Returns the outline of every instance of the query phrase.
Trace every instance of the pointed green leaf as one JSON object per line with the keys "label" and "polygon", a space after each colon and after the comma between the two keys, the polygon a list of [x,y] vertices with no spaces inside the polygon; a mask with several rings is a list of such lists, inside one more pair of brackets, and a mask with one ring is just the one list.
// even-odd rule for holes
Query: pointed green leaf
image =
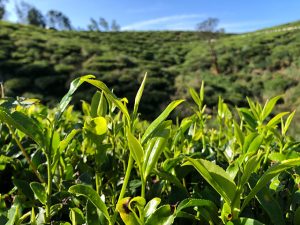
{"label": "pointed green leaf", "polygon": [[34,193],[35,197],[43,204],[45,205],[47,200],[47,196],[45,187],[41,184],[37,182],[31,182],[30,185],[31,188]]}
{"label": "pointed green leaf", "polygon": [[153,214],[149,216],[145,223],[145,225],[169,225],[173,224],[175,217],[173,210],[170,205],[164,205],[160,207],[153,213]]}
{"label": "pointed green leaf", "polygon": [[[285,223],[282,210],[278,202],[272,195],[269,188],[264,187],[256,194],[256,198],[263,208],[267,213],[269,216],[271,222],[272,220],[272,224],[277,225],[285,225]],[[254,187],[259,177],[257,174],[256,176],[251,176],[249,184],[250,182],[251,187]]]}
{"label": "pointed green leaf", "polygon": [[100,212],[93,203],[91,203],[88,199],[86,209],[86,224],[89,225],[106,225],[107,223],[105,217],[103,215],[99,215],[99,211]]}
{"label": "pointed green leaf", "polygon": [[296,111],[294,110],[288,117],[285,124],[284,125],[282,129],[282,135],[285,135],[289,127],[294,116]]}
{"label": "pointed green leaf", "polygon": [[249,202],[257,193],[259,191],[274,177],[278,174],[290,168],[292,168],[300,165],[300,158],[295,159],[285,160],[280,163],[273,166],[268,169],[260,178],[255,186],[248,195],[244,201],[242,207],[241,206],[241,211],[246,207]]}
{"label": "pointed green leaf", "polygon": [[56,204],[52,205],[50,209],[50,213],[51,217],[52,217],[58,214],[59,210],[61,210],[63,208],[63,204],[61,203]]}
{"label": "pointed green leaf", "polygon": [[164,129],[154,135],[156,136],[152,138],[155,140],[155,141],[153,145],[149,145],[152,147],[148,147],[145,152],[144,164],[143,165],[144,177],[145,181],[147,177],[152,171],[155,167],[162,152],[167,143],[167,140],[170,133],[170,130],[168,129]]}
{"label": "pointed green leaf", "polygon": [[273,128],[274,126],[280,122],[282,117],[288,114],[288,112],[283,112],[278,114],[270,120],[267,124],[267,127]]}
{"label": "pointed green leaf", "polygon": [[144,144],[150,137],[150,136],[158,127],[169,115],[176,107],[184,101],[185,100],[177,100],[172,102],[171,102],[163,112],[152,122],[146,130],[141,140],[141,143]]}
{"label": "pointed green leaf", "polygon": [[244,167],[244,169],[238,185],[239,188],[242,188],[248,181],[252,173],[255,172],[256,167],[259,165],[262,158],[262,154],[260,153],[259,153],[251,157],[246,163]]}
{"label": "pointed green leaf", "polygon": [[33,225],[37,225],[37,223],[35,214],[34,207],[32,207],[30,219],[30,224]]}
{"label": "pointed green leaf", "polygon": [[21,209],[20,204],[13,204],[13,206],[9,209],[7,214],[8,220],[6,224],[7,225],[13,225],[17,224],[19,217],[20,219]]}
{"label": "pointed green leaf", "polygon": [[204,81],[202,81],[201,84],[200,92],[199,95],[201,103],[203,104],[204,98]]}
{"label": "pointed green leaf", "polygon": [[146,204],[144,211],[145,215],[145,217],[146,219],[156,211],[158,205],[160,204],[161,200],[161,199],[157,197],[152,199]]}
{"label": "pointed green leaf", "polygon": [[266,102],[266,105],[265,103],[261,116],[262,114],[261,119],[262,121],[266,119],[273,110],[274,107],[279,99],[283,97],[281,96],[277,96],[273,98]]}
{"label": "pointed green leaf", "polygon": [[55,152],[55,154],[53,158],[52,165],[51,164],[52,173],[54,173],[56,169],[56,167],[59,161],[61,154],[67,147],[70,142],[74,137],[80,130],[78,129],[73,129],[65,138],[64,140],[60,141],[58,148]]}
{"label": "pointed green leaf", "polygon": [[95,205],[104,215],[106,219],[110,222],[110,217],[108,213],[107,208],[105,204],[95,190],[94,190],[90,187],[86,185],[78,184],[79,185],[74,185],[69,188],[69,192],[70,192],[76,195],[81,195],[85,197]]}
{"label": "pointed green leaf", "polygon": [[62,114],[65,110],[69,104],[71,100],[73,95],[75,92],[86,79],[90,79],[96,77],[92,75],[87,75],[79,78],[77,78],[71,82],[70,87],[68,92],[62,99],[59,104],[58,109],[56,116],[56,121],[58,121]]}
{"label": "pointed green leaf", "polygon": [[254,138],[249,146],[249,147],[246,152],[247,153],[254,153],[258,151],[264,139],[264,135],[262,134],[259,135]]}
{"label": "pointed green leaf", "polygon": [[235,120],[233,120],[234,130],[235,137],[237,141],[241,148],[243,146],[245,137],[244,136],[243,132],[241,131],[240,127]]}
{"label": "pointed green leaf", "polygon": [[238,221],[237,225],[266,225],[262,223],[257,220],[250,218],[245,218],[241,217],[240,220],[241,221]]}
{"label": "pointed green leaf", "polygon": [[[245,153],[246,154],[250,147],[250,146],[255,138],[258,136],[257,133],[252,133],[248,134],[245,138],[245,139],[243,147],[243,153]],[[253,147],[252,149],[254,148],[254,144],[253,143]]]}
{"label": "pointed green leaf", "polygon": [[256,120],[257,121],[261,120],[260,119],[259,115],[260,115],[259,109],[251,99],[247,97],[247,100],[250,107],[252,113]]}
{"label": "pointed green leaf", "polygon": [[[130,131],[128,131],[127,134],[128,146],[130,150],[130,152],[137,164],[140,170],[141,168],[142,170],[142,165],[144,157],[144,151],[139,141],[132,135]],[[142,172],[141,170],[140,172]]]}
{"label": "pointed green leaf", "polygon": [[189,88],[189,92],[192,98],[196,104],[200,107],[201,106],[201,102],[200,98],[197,94],[197,93],[193,88]]}
{"label": "pointed green leaf", "polygon": [[255,130],[255,129],[257,125],[257,121],[254,117],[252,113],[247,109],[243,108],[240,108],[239,111],[241,112],[243,120],[248,124],[246,125],[249,125],[251,129]]}
{"label": "pointed green leaf", "polygon": [[98,88],[104,92],[108,100],[112,101],[121,111],[127,119],[129,121],[130,121],[130,117],[127,109],[125,105],[112,93],[104,83],[98,80],[91,79],[91,77],[83,77],[82,80],[93,85],[94,86]]}
{"label": "pointed green leaf", "polygon": [[11,126],[19,130],[28,136],[33,140],[39,145],[44,148],[44,137],[42,129],[39,127],[35,121],[26,115],[20,112],[16,111],[12,113],[8,110],[5,108],[0,106],[0,121],[2,121],[10,126]]}
{"label": "pointed green leaf", "polygon": [[90,114],[92,118],[100,116],[102,115],[98,115],[98,112],[100,107],[100,103],[101,93],[99,91],[95,91],[97,92],[93,95],[91,103],[91,104]]}
{"label": "pointed green leaf", "polygon": [[82,211],[78,208],[70,208],[70,216],[69,216],[71,221],[72,221],[73,224],[83,224],[85,221],[85,219]]}
{"label": "pointed green leaf", "polygon": [[192,165],[202,176],[224,199],[230,205],[233,201],[237,188],[234,182],[230,176],[226,173],[226,171],[217,165],[209,161],[201,159],[197,159],[187,158],[187,162],[183,164],[183,166],[188,165]]}
{"label": "pointed green leaf", "polygon": [[78,132],[79,134],[80,129],[73,129],[65,138],[64,140],[60,141],[59,146],[59,151],[62,152],[65,150],[70,142],[74,137]]}
{"label": "pointed green leaf", "polygon": [[179,203],[179,204],[176,211],[177,212],[189,207],[196,207],[194,206],[201,207],[205,207],[211,211],[216,213],[218,212],[218,208],[217,207],[212,201],[201,199],[188,198]]}
{"label": "pointed green leaf", "polygon": [[147,73],[146,73],[141,84],[135,98],[135,100],[133,114],[133,121],[137,116],[137,114],[139,105],[144,89],[144,88],[146,81],[147,77]]}

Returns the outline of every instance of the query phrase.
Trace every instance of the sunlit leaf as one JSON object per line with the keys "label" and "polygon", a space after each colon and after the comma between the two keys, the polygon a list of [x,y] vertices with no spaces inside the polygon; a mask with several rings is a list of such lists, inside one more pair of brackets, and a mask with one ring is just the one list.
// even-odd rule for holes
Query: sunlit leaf
{"label": "sunlit leaf", "polygon": [[177,100],[172,102],[171,102],[163,112],[151,123],[144,133],[143,138],[142,136],[141,142],[142,144],[146,142],[149,138],[152,133],[153,135],[153,133],[158,127],[169,115],[176,107],[184,101],[185,100]]}
{"label": "sunlit leaf", "polygon": [[127,132],[128,145],[131,153],[133,157],[140,169],[142,168],[142,165],[144,157],[144,151],[139,141],[132,135],[130,131]]}
{"label": "sunlit leaf", "polygon": [[47,198],[46,190],[44,186],[41,184],[37,182],[31,182],[30,185],[31,188],[34,193],[35,197],[43,204],[46,204]]}
{"label": "sunlit leaf", "polygon": [[209,161],[201,159],[197,159],[187,158],[187,162],[183,164],[183,166],[188,165],[192,165],[203,177],[225,200],[227,202],[230,204],[232,203],[237,189],[235,184],[231,177],[220,167],[217,165]]}
{"label": "sunlit leaf", "polygon": [[283,97],[281,96],[277,96],[273,98],[266,102],[266,104],[264,106],[263,110],[261,114],[261,119],[262,121],[272,112],[274,107],[279,99]]}
{"label": "sunlit leaf", "polygon": [[156,211],[158,205],[160,204],[161,200],[161,199],[157,197],[152,199],[146,204],[144,211],[145,215],[145,218],[147,218],[151,215]]}
{"label": "sunlit leaf", "polygon": [[242,207],[241,206],[241,211],[246,207],[249,202],[257,193],[259,191],[263,188],[264,188],[267,183],[274,177],[278,174],[290,168],[295,167],[300,165],[300,158],[296,158],[298,159],[293,159],[282,161],[282,162],[271,167],[262,175],[258,181],[255,186],[248,195],[244,201]]}
{"label": "sunlit leaf", "polygon": [[154,212],[154,213],[149,216],[145,223],[145,225],[169,225],[173,224],[175,218],[174,209],[169,205],[164,205],[160,207]]}
{"label": "sunlit leaf", "polygon": [[70,192],[76,195],[81,195],[85,197],[97,207],[104,215],[106,219],[110,222],[110,217],[108,213],[107,208],[105,204],[101,199],[97,192],[90,187],[86,185],[78,184],[79,185],[74,185],[69,188],[69,192]]}
{"label": "sunlit leaf", "polygon": [[139,105],[144,89],[144,88],[146,81],[147,77],[147,73],[146,73],[140,86],[135,98],[134,106],[133,115],[133,121],[137,116],[137,114]]}

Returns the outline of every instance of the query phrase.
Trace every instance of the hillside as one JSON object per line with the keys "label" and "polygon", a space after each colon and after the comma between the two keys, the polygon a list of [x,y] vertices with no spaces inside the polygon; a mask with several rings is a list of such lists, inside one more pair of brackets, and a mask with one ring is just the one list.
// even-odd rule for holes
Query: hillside
{"label": "hillside", "polygon": [[[142,111],[151,117],[159,111],[159,107],[169,102],[171,98],[188,98],[188,87],[198,88],[203,79],[206,83],[207,106],[211,107],[216,104],[219,94],[231,105],[245,105],[246,101],[245,96],[250,96],[262,101],[279,94],[284,94],[280,109],[290,111],[297,108],[300,104],[300,85],[299,81],[300,55],[300,30],[277,30],[289,26],[297,26],[299,22],[292,23],[251,33],[238,35],[226,35],[215,41],[215,45],[221,74],[217,75],[213,73],[208,44],[195,32],[109,32],[63,31],[47,30],[34,27],[0,22],[0,77],[4,82],[7,96],[21,96],[38,97],[51,104],[56,103],[60,97],[66,92],[69,81],[80,75],[87,74],[93,74],[110,86],[118,96],[127,96],[131,101],[145,72],[149,73],[149,80],[144,94],[151,97],[143,100]],[[85,99],[95,90],[83,89],[77,98]]]}
{"label": "hillside", "polygon": [[[46,102],[55,103],[67,90],[69,81],[80,75],[93,74],[108,84],[120,96],[133,97],[145,72],[149,73],[149,80],[146,89],[147,95],[152,97],[149,101],[145,100],[144,111],[152,111],[157,110],[157,106],[169,101],[174,92],[174,81],[178,71],[171,68],[183,63],[185,56],[190,50],[189,43],[197,41],[197,34],[192,32],[77,32],[73,31],[63,32],[42,29],[34,27],[0,22],[0,81],[4,80],[7,95],[12,96],[18,95],[41,98]],[[78,98],[88,98],[86,92]]]}

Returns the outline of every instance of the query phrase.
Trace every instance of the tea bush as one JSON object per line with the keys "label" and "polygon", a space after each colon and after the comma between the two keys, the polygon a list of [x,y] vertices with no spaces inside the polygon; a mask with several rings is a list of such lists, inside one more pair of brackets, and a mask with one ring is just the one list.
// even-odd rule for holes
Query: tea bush
{"label": "tea bush", "polygon": [[[296,111],[275,113],[273,109],[282,96],[271,98],[264,105],[247,98],[248,107],[232,109],[220,96],[214,112],[206,111],[204,85],[202,81],[200,90],[189,89],[190,98],[194,103],[186,103],[182,100],[174,100],[152,121],[143,121],[139,112],[139,103],[150,96],[146,95],[142,97],[147,80],[145,76],[132,104],[132,111],[127,108],[128,102],[126,98],[117,98],[105,84],[91,75],[74,79],[68,92],[57,106],[51,109],[39,103],[37,99],[16,98],[0,98],[0,181],[0,224],[126,224],[130,225],[183,224],[298,224],[300,219],[299,176],[299,142],[293,139],[287,132]],[[97,91],[89,101],[82,101],[81,111],[75,111],[70,103],[75,92],[83,83],[96,87]],[[167,120],[172,112],[180,105],[190,109],[190,113],[182,119]]]}

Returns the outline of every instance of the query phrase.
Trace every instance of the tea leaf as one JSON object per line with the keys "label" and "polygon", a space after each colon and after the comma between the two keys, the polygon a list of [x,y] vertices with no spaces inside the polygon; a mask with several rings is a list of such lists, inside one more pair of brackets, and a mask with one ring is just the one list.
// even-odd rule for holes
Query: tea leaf
{"label": "tea leaf", "polygon": [[241,217],[238,222],[237,224],[240,225],[266,225],[262,223],[257,220],[251,218],[247,218]]}
{"label": "tea leaf", "polygon": [[70,192],[76,195],[81,195],[85,197],[91,202],[103,213],[105,217],[109,222],[110,224],[110,217],[108,213],[107,208],[105,204],[101,199],[97,192],[90,187],[86,185],[78,184],[79,185],[74,185],[69,188],[69,192]]}
{"label": "tea leaf", "polygon": [[146,130],[143,136],[142,137],[141,142],[142,144],[146,142],[150,137],[150,136],[158,127],[169,115],[179,104],[180,104],[185,100],[177,100],[172,102],[171,102],[163,112],[152,122]]}
{"label": "tea leaf", "polygon": [[144,88],[146,81],[147,77],[147,73],[146,73],[140,86],[135,98],[134,108],[133,113],[133,117],[132,115],[133,121],[137,116],[137,114],[139,105],[144,89]]}
{"label": "tea leaf", "polygon": [[232,179],[222,168],[215,164],[209,161],[201,159],[197,159],[187,158],[187,162],[184,163],[183,166],[188,165],[192,165],[202,176],[224,199],[224,200],[230,204],[232,203],[234,198],[237,187],[236,186]]}
{"label": "tea leaf", "polygon": [[160,204],[161,200],[161,199],[157,197],[152,199],[146,204],[144,211],[145,215],[145,217],[146,219],[156,211],[158,205]]}
{"label": "tea leaf", "polygon": [[90,79],[94,77],[83,77],[82,80],[87,82],[98,88],[104,92],[107,98],[108,99],[114,103],[121,111],[127,119],[129,123],[130,120],[130,117],[127,109],[125,105],[112,93],[104,83],[98,80]]}
{"label": "tea leaf", "polygon": [[145,225],[169,225],[173,224],[175,217],[175,215],[170,205],[164,205],[160,207],[153,213],[153,214],[149,216],[145,223]]}
{"label": "tea leaf", "polygon": [[43,204],[46,204],[47,198],[46,190],[44,186],[41,184],[37,182],[31,182],[30,185],[31,188],[34,193],[35,197]]}
{"label": "tea leaf", "polygon": [[69,104],[72,98],[72,96],[75,92],[86,79],[90,79],[96,77],[92,75],[87,75],[79,78],[74,79],[71,83],[70,86],[68,93],[63,97],[59,104],[57,113],[56,114],[56,121],[58,121],[62,114],[65,110],[66,108]]}
{"label": "tea leaf", "polygon": [[143,165],[144,177],[145,181],[147,177],[151,172],[156,165],[161,154],[167,142],[167,139],[170,133],[169,129],[163,129],[163,130],[157,133],[153,139],[155,140],[155,141],[152,148],[147,148],[145,154],[144,163]]}
{"label": "tea leaf", "polygon": [[277,96],[268,101],[266,103],[264,106],[263,110],[261,114],[261,121],[265,120],[269,115],[272,111],[277,102],[281,97],[282,99],[282,96]]}
{"label": "tea leaf", "polygon": [[19,130],[28,136],[38,144],[39,146],[44,147],[44,143],[45,143],[43,132],[41,128],[39,127],[35,121],[26,115],[21,112],[16,111],[12,113],[8,110],[5,108],[0,106],[0,120],[15,128]]}
{"label": "tea leaf", "polygon": [[129,148],[131,153],[139,168],[142,169],[142,165],[144,157],[144,151],[139,141],[132,135],[130,131],[127,132],[128,146]]}
{"label": "tea leaf", "polygon": [[282,135],[285,135],[289,127],[294,116],[296,111],[293,111],[288,117],[286,121],[286,122],[282,128]]}
{"label": "tea leaf", "polygon": [[283,112],[278,114],[270,120],[267,124],[267,127],[273,128],[277,123],[279,123],[282,117],[288,114],[288,112]]}
{"label": "tea leaf", "polygon": [[293,167],[298,166],[300,165],[300,158],[295,159],[285,160],[280,163],[269,168],[260,178],[255,186],[248,195],[244,201],[241,208],[241,212],[244,209],[249,202],[257,193],[259,191],[263,188],[264,188],[267,183],[274,177],[281,172]]}

